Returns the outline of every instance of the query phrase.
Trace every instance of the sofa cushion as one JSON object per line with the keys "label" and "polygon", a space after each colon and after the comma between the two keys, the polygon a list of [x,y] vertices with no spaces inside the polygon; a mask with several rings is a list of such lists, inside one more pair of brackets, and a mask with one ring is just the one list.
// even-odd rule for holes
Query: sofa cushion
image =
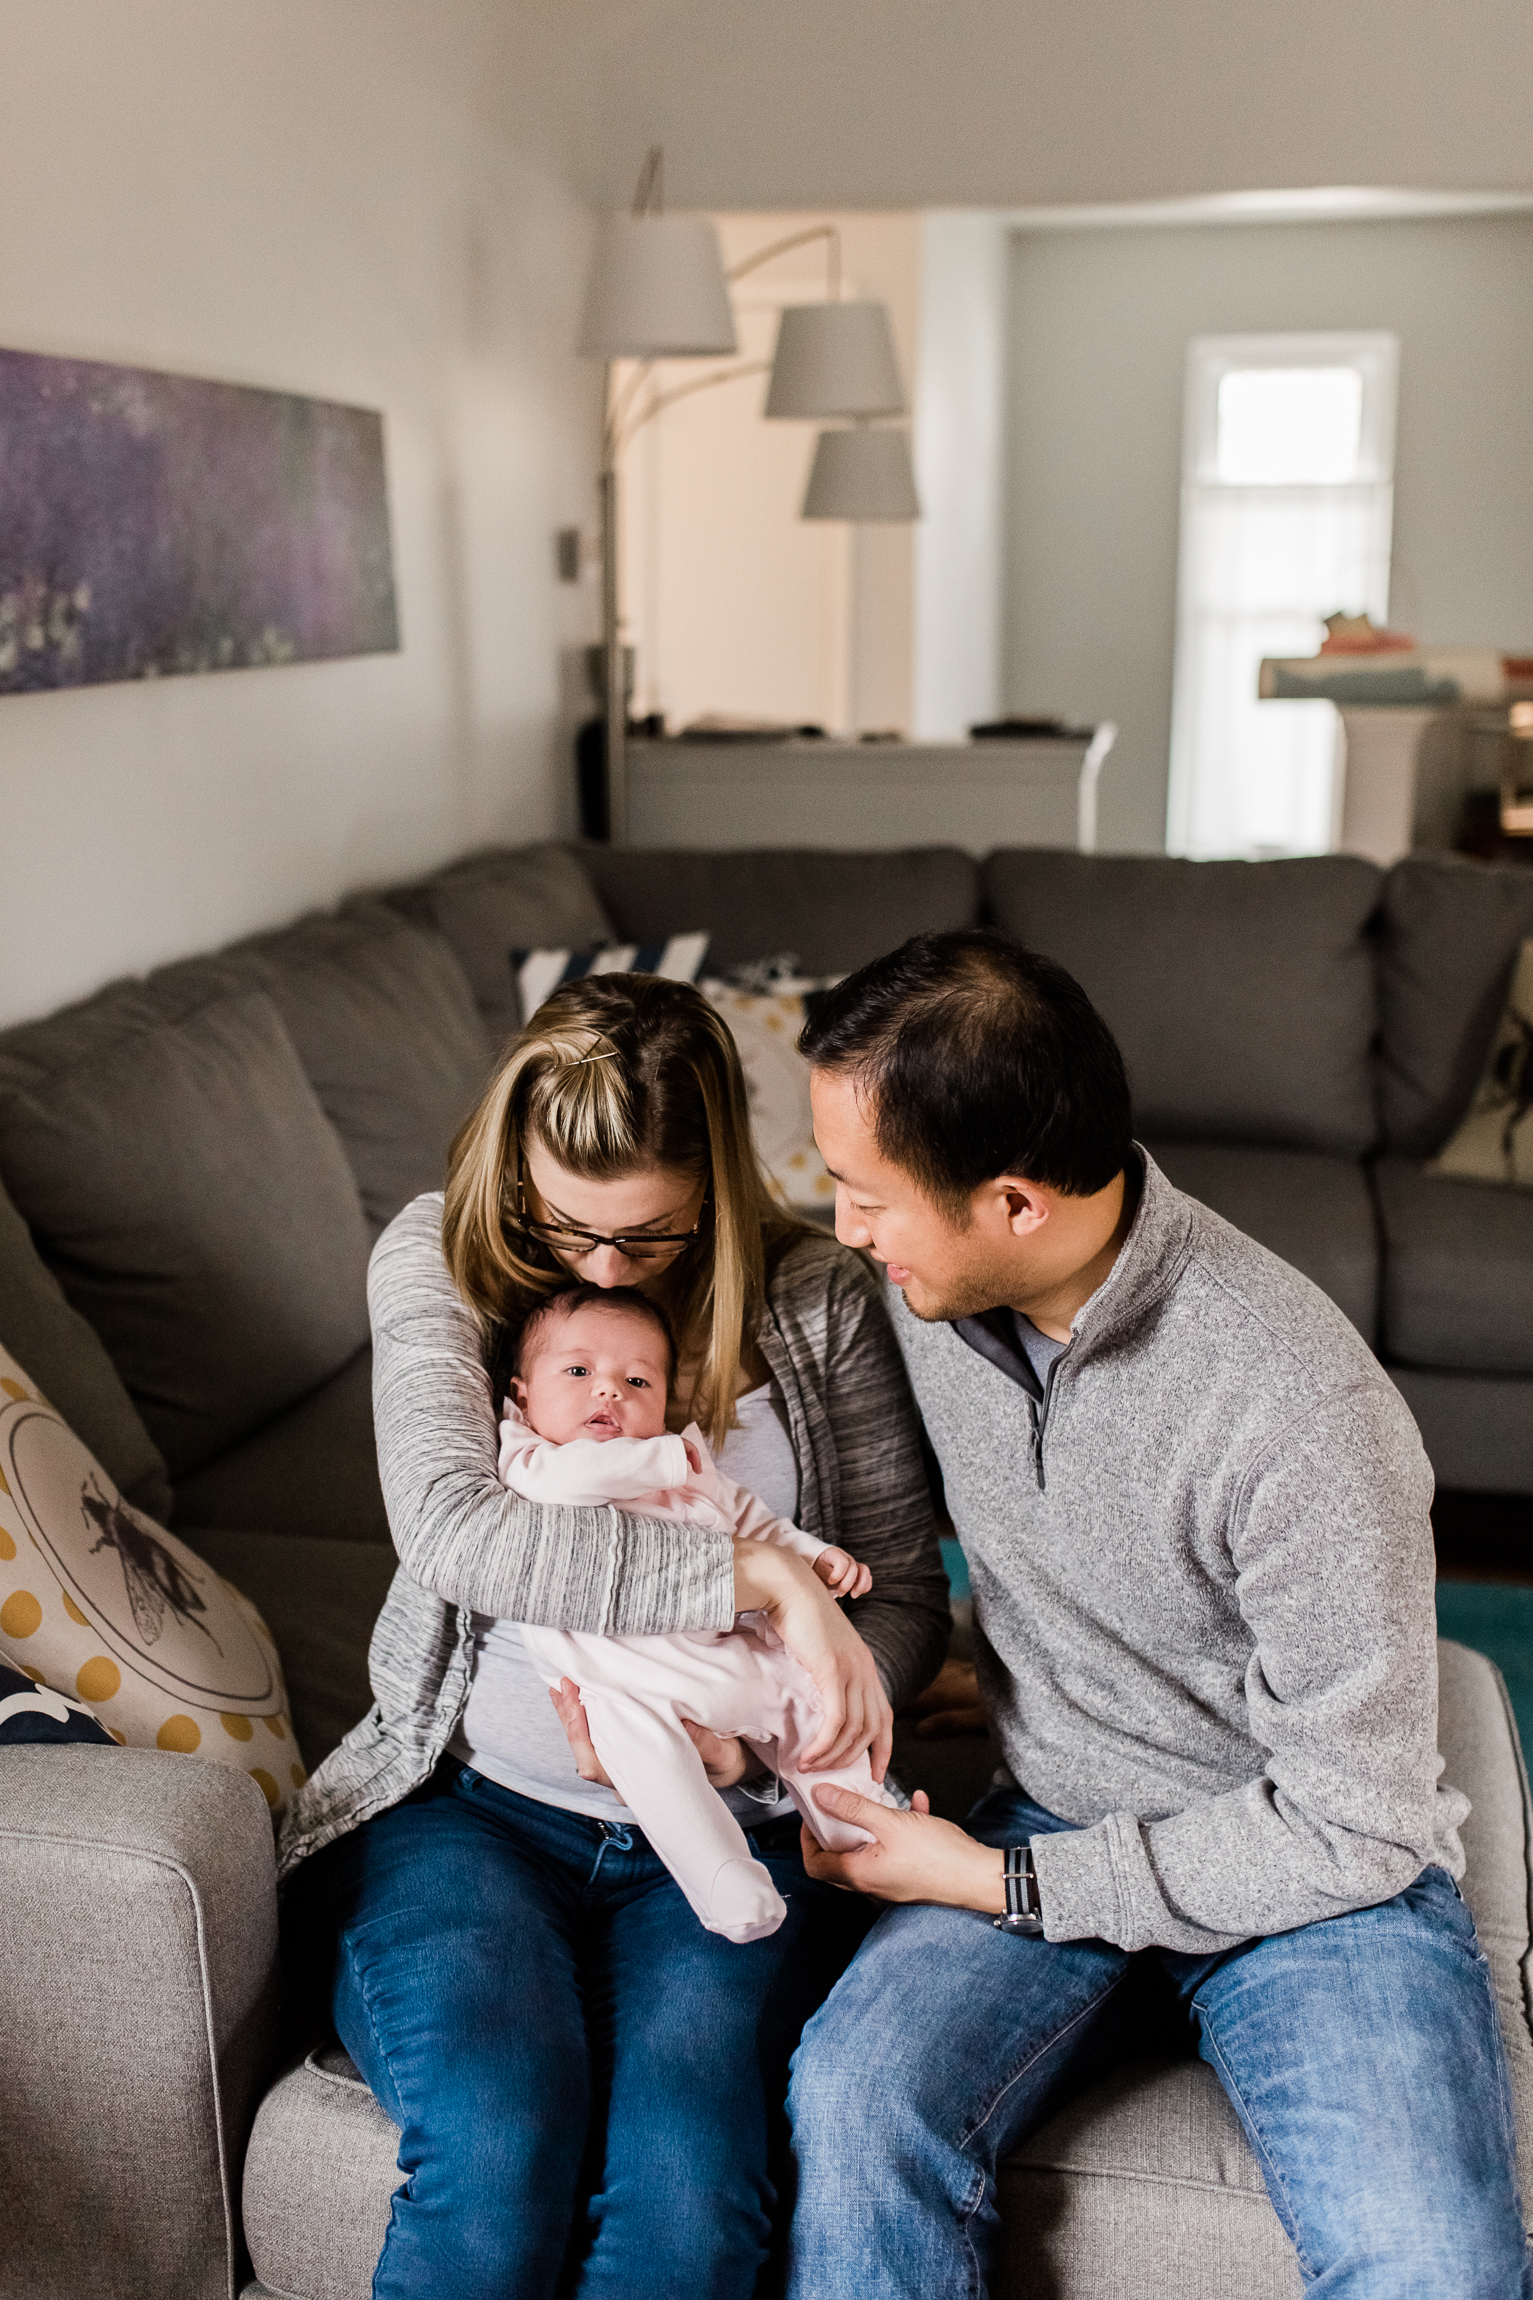
{"label": "sofa cushion", "polygon": [[347,1159],[308,1082],[276,1007],[227,968],[206,960],[108,988],[87,1003],[0,1036],[0,1176],[71,1303],[99,1334],[174,1477],[207,1460],[346,1364],[368,1337],[365,1289],[369,1234]]}
{"label": "sofa cushion", "polygon": [[[1000,2171],[1001,2252],[991,2290],[1012,2300],[1094,2300],[1119,2292],[1150,2300],[1298,2300],[1301,2277],[1236,2116],[1209,2067],[1186,2058],[1122,2067],[1041,2127]],[[398,2132],[334,2042],[288,2072],[262,2102],[246,2161],[243,2210],[251,2260],[264,2287],[307,2300],[367,2300],[398,2173]],[[1468,1863],[1462,1886],[1491,1969],[1511,2072],[1523,2196],[1533,2198],[1533,2056],[1524,1991],[1529,1970],[1529,1812],[1515,1730],[1499,1674],[1485,1658],[1446,1641],[1439,1644],[1440,1738],[1449,1780],[1467,1792],[1474,1807],[1462,1833]]]}
{"label": "sofa cushion", "polygon": [[704,930],[710,935],[708,971],[791,951],[806,975],[844,973],[895,947],[915,933],[971,926],[978,919],[979,865],[957,849],[927,848],[871,853],[781,850],[659,851],[595,847],[583,851],[583,861],[620,937],[649,942],[675,930]]}
{"label": "sofa cushion", "polygon": [[446,940],[380,903],[357,903],[340,916],[314,918],[240,946],[224,956],[250,970],[280,1012],[310,1083],[344,1147],[374,1235],[415,1195],[442,1187],[449,1142],[483,1086],[491,1058],[491,1042],[468,981]]}
{"label": "sofa cushion", "polygon": [[1520,944],[1533,934],[1533,870],[1519,865],[1492,866],[1453,856],[1410,857],[1392,867],[1385,884],[1379,963],[1380,1040],[1380,1113],[1384,1140],[1391,1149],[1412,1157],[1429,1157],[1441,1148],[1470,1103],[1502,1011]]}
{"label": "sofa cushion", "polygon": [[170,1515],[171,1491],[164,1462],[98,1335],[69,1303],[55,1276],[40,1259],[25,1222],[0,1190],[0,1344],[27,1366],[39,1386],[131,1504],[162,1520]]}
{"label": "sofa cushion", "polygon": [[1371,1346],[1376,1336],[1379,1280],[1376,1216],[1363,1169],[1355,1162],[1302,1151],[1258,1149],[1240,1145],[1170,1141],[1151,1144],[1152,1154],[1175,1186],[1195,1198],[1310,1278],[1344,1311]]}
{"label": "sofa cushion", "polygon": [[374,1703],[367,1661],[372,1629],[399,1564],[391,1548],[352,1542],[297,1538],[255,1531],[239,1532],[197,1530],[188,1535],[188,1546],[256,1604],[276,1641],[281,1656],[295,1732],[309,1766],[314,1770]]}
{"label": "sofa cushion", "polygon": [[1137,1127],[1144,1135],[1254,1141],[1357,1157],[1371,1146],[1376,1131],[1369,1053],[1375,1029],[1373,953],[1368,931],[1383,874],[1357,857],[1331,856],[1256,863],[1097,856],[1014,850],[994,854],[984,866],[985,901],[997,927],[1062,963],[1086,990],[1117,1036],[1130,1075]]}
{"label": "sofa cushion", "polygon": [[1097,2300],[1097,2294],[1131,2290],[1145,2300],[1297,2300],[1304,2289],[1296,2255],[1277,2218],[1235,2112],[1210,2069],[1195,2060],[1174,2063],[1136,2062],[1111,2073],[1043,2127],[999,2173],[1004,2260],[992,2287],[999,2300]]}
{"label": "sofa cushion", "polygon": [[387,901],[405,914],[431,924],[445,937],[465,974],[496,1050],[521,1027],[520,999],[509,954],[543,948],[584,948],[615,940],[610,921],[580,859],[566,847],[551,845],[490,851],[468,857],[418,884],[391,890]]}
{"label": "sofa cushion", "polygon": [[1533,1374],[1533,1193],[1434,1175],[1413,1162],[1386,1158],[1374,1169],[1385,1244],[1381,1336],[1385,1355],[1406,1363],[1464,1372]]}
{"label": "sofa cushion", "polygon": [[175,1521],[179,1530],[209,1526],[384,1545],[392,1551],[378,1473],[371,1398],[372,1349],[368,1344],[339,1373],[181,1480],[175,1490]]}
{"label": "sofa cushion", "polygon": [[397,2162],[400,2135],[342,2049],[334,2044],[311,2053],[283,2076],[260,2103],[246,2154],[243,2181],[243,2212],[246,2246],[262,2288],[299,2300],[369,2300],[375,2267],[388,2227],[392,2197],[402,2178]]}

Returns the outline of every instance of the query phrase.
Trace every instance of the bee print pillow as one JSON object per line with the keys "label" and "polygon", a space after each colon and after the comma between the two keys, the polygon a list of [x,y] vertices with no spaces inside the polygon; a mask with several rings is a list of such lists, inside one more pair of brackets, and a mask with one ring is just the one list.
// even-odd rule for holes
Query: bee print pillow
{"label": "bee print pillow", "polygon": [[276,1814],[304,1778],[276,1647],[255,1606],[174,1536],[128,1504],[19,1365],[0,1347],[0,1662],[64,1702],[84,1703],[115,1742],[223,1763],[250,1773]]}

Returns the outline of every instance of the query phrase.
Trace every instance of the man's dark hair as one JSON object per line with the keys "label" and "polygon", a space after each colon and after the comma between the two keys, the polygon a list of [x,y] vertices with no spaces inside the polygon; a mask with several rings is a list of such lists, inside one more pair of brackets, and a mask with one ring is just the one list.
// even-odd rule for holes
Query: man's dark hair
{"label": "man's dark hair", "polygon": [[534,1305],[523,1322],[511,1352],[508,1371],[519,1376],[530,1348],[539,1332],[555,1319],[563,1320],[582,1309],[595,1306],[639,1313],[657,1328],[666,1346],[668,1380],[675,1378],[677,1354],[674,1333],[664,1309],[635,1287],[604,1288],[583,1280],[559,1288]]}
{"label": "man's dark hair", "polygon": [[1003,1173],[1016,1174],[1072,1196],[1088,1196],[1105,1187],[1130,1162],[1132,1133],[1131,1102],[1121,1054],[1109,1030],[1076,981],[1058,964],[991,930],[923,934],[868,964],[818,999],[797,1043],[812,1066],[849,1075],[870,1106],[877,1148],[948,1212],[959,1213],[982,1184]]}

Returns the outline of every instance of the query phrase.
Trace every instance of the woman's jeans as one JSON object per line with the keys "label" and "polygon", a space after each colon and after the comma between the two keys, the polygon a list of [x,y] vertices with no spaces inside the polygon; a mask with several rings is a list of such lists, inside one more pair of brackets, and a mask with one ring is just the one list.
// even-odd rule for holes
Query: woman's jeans
{"label": "woman's jeans", "polygon": [[548,2300],[555,2292],[649,2300],[747,2300],[767,2253],[787,2134],[781,2103],[799,2030],[851,1957],[875,1911],[804,1875],[796,1820],[767,1823],[751,1839],[789,1905],[785,1924],[769,1939],[738,1947],[705,1932],[642,1835],[524,1798],[449,1759],[419,1792],[303,1863],[283,1896],[284,1958],[299,2018],[329,2015],[353,2060],[400,2131],[400,2186],[372,2290],[385,2300]]}
{"label": "woman's jeans", "polygon": [[[1207,1958],[1003,1934],[984,1916],[918,1904],[887,1911],[805,2035],[795,2059],[790,2103],[799,2176],[789,2288],[794,2300],[956,2300],[985,2293],[997,2243],[996,2166],[1050,2113],[1117,2061],[1193,2038],[1235,2107],[1310,2291],[1340,2300],[1516,2300],[1533,2292],[1518,2200],[1510,2094],[1490,1980],[1469,1912],[1444,1870],[1431,1867],[1393,1900]],[[983,1842],[1001,1847],[1066,1825],[1009,1788],[987,1795],[966,1824]],[[1129,2291],[1136,2273],[1130,2236],[1117,2280]],[[1026,2226],[1008,2226],[1009,2246],[1027,2246]]]}

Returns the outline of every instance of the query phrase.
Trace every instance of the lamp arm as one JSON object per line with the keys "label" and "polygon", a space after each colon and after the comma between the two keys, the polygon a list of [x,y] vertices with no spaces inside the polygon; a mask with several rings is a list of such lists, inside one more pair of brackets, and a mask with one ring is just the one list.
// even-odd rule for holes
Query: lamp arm
{"label": "lamp arm", "polygon": [[842,257],[840,227],[828,222],[806,228],[773,242],[728,269],[725,275],[727,281],[732,284],[780,255],[819,239],[827,241],[827,301],[840,301]]}
{"label": "lamp arm", "polygon": [[773,362],[762,360],[717,370],[654,396],[615,442],[614,453],[621,454],[648,422],[666,408],[686,397],[739,379],[769,372]]}

